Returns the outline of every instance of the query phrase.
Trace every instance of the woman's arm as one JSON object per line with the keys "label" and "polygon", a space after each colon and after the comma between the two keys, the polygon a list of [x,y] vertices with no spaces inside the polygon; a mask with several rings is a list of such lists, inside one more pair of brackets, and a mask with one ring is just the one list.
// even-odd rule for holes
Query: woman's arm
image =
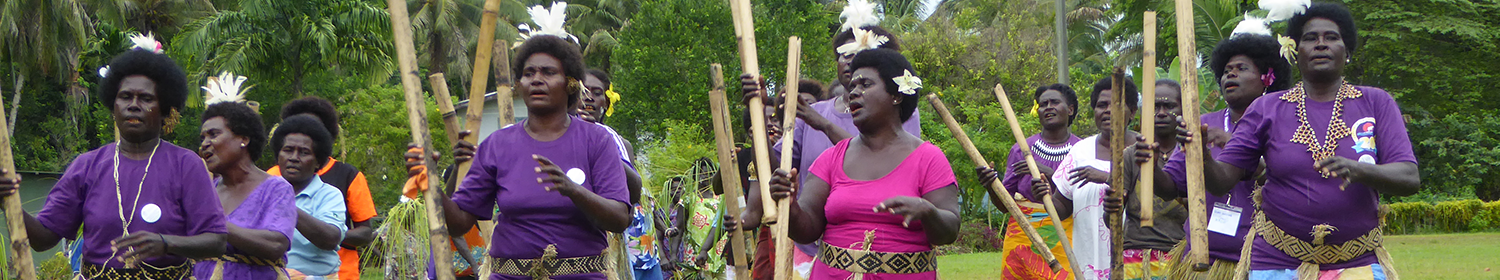
{"label": "woman's arm", "polygon": [[[590,220],[598,228],[617,233],[622,232],[628,227],[631,219],[629,207],[626,203],[604,197],[573,182],[564,172],[561,168],[545,157],[538,155],[533,155],[533,159],[539,162],[536,173],[541,176],[539,180],[543,183],[550,183],[553,185],[546,187],[548,191],[556,191],[571,200]],[[615,164],[622,164],[618,159],[613,159]]]}
{"label": "woman's arm", "polygon": [[116,259],[128,263],[135,263],[146,258],[160,256],[169,254],[191,259],[198,259],[215,257],[223,255],[226,249],[227,234],[215,233],[206,233],[190,236],[167,235],[143,231],[139,231],[132,234],[112,240],[115,250],[122,253]]}
{"label": "woman's arm", "polygon": [[318,217],[300,210],[298,210],[296,226],[297,232],[301,233],[311,243],[316,247],[322,250],[334,250],[338,249],[338,245],[342,240],[342,233],[338,226],[318,218]]}
{"label": "woman's arm", "polygon": [[798,243],[811,243],[819,239],[823,235],[827,223],[824,208],[827,202],[830,186],[823,180],[816,176],[808,176],[797,197],[792,196],[796,188],[795,181],[798,171],[794,169],[789,175],[786,171],[777,170],[771,184],[773,199],[791,199],[788,216],[789,221],[778,221],[782,222],[789,222],[789,236]]}
{"label": "woman's arm", "polygon": [[1416,194],[1420,188],[1419,167],[1413,162],[1397,162],[1379,165],[1363,163],[1343,157],[1331,157],[1317,163],[1319,170],[1369,187],[1383,194],[1398,196],[1405,196]]}
{"label": "woman's arm", "polygon": [[226,223],[228,227],[229,233],[227,239],[228,244],[240,249],[250,255],[267,259],[279,259],[285,256],[290,246],[290,240],[284,235],[275,231],[244,228],[232,223]]}

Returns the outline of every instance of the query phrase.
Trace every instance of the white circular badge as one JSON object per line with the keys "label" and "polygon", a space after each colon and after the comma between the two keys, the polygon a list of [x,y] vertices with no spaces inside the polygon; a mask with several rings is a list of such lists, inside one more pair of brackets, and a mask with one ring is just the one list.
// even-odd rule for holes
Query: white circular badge
{"label": "white circular badge", "polygon": [[577,168],[573,168],[566,171],[566,176],[577,185],[583,185],[586,180],[586,175],[581,169]]}
{"label": "white circular badge", "polygon": [[154,223],[158,221],[162,213],[160,207],[155,204],[148,204],[141,208],[141,216],[142,220],[148,223]]}
{"label": "white circular badge", "polygon": [[1376,164],[1376,163],[1375,159],[1370,155],[1366,154],[1365,155],[1361,155],[1358,161],[1362,163],[1371,164]]}

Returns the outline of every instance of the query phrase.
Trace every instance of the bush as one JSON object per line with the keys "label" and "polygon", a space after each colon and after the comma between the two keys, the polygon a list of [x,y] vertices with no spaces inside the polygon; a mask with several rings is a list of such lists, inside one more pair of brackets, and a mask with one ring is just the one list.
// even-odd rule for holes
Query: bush
{"label": "bush", "polygon": [[1390,235],[1407,234],[1437,233],[1473,232],[1494,231],[1500,228],[1500,201],[1487,203],[1474,199],[1434,203],[1424,202],[1406,202],[1389,204],[1391,211],[1387,217],[1385,233]]}
{"label": "bush", "polygon": [[983,221],[977,220],[966,222],[960,227],[957,241],[950,245],[942,246],[937,249],[940,255],[973,253],[978,252],[997,252],[1001,250],[1003,243],[1003,237],[1001,232],[991,227]]}

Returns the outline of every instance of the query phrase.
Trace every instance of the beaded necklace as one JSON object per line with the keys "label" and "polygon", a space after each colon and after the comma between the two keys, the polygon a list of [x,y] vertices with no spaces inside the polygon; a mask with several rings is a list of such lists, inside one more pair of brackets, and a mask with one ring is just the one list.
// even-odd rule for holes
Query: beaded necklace
{"label": "beaded necklace", "polygon": [[[119,144],[117,143],[114,153],[113,168],[113,176],[117,201],[117,210],[122,226],[122,237],[129,235],[129,226],[134,219],[145,180],[149,174],[149,169],[154,159],[155,154],[160,146],[162,140],[158,140],[147,160],[147,164],[143,170],[143,174],[141,180],[138,184],[134,200],[132,204],[131,214],[127,217],[123,208],[123,196],[121,190],[119,174],[120,157]],[[111,255],[106,259],[106,263],[111,259],[115,258],[117,251],[112,249]],[[99,278],[100,274],[96,274],[89,278]],[[100,273],[104,272],[101,269]]]}
{"label": "beaded necklace", "polygon": [[[1312,158],[1315,163],[1334,156],[1338,141],[1351,135],[1350,127],[1346,126],[1341,117],[1344,105],[1343,100],[1361,97],[1361,93],[1351,85],[1346,83],[1341,86],[1336,95],[1329,125],[1324,142],[1319,142],[1307,117],[1305,84],[1299,82],[1294,89],[1280,98],[1285,101],[1297,103],[1297,115],[1300,124],[1292,137],[1291,142],[1307,145]],[[1322,178],[1328,178],[1329,174],[1323,173]]]}

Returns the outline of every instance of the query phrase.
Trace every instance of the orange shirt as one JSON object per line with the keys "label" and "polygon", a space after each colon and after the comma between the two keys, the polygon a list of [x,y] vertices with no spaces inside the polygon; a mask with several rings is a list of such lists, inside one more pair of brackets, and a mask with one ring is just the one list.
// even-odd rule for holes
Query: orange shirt
{"label": "orange shirt", "polygon": [[[356,174],[347,186],[338,186],[341,182],[325,182],[343,191],[345,195],[348,219],[351,223],[367,221],[377,215],[370,190],[366,179],[363,173],[355,170]],[[359,252],[341,247],[338,252],[341,263],[339,271],[339,279],[360,279]],[[320,176],[328,173],[339,162],[333,158],[329,158],[328,162],[317,172]],[[282,175],[278,166],[274,166],[266,172],[276,176]]]}

